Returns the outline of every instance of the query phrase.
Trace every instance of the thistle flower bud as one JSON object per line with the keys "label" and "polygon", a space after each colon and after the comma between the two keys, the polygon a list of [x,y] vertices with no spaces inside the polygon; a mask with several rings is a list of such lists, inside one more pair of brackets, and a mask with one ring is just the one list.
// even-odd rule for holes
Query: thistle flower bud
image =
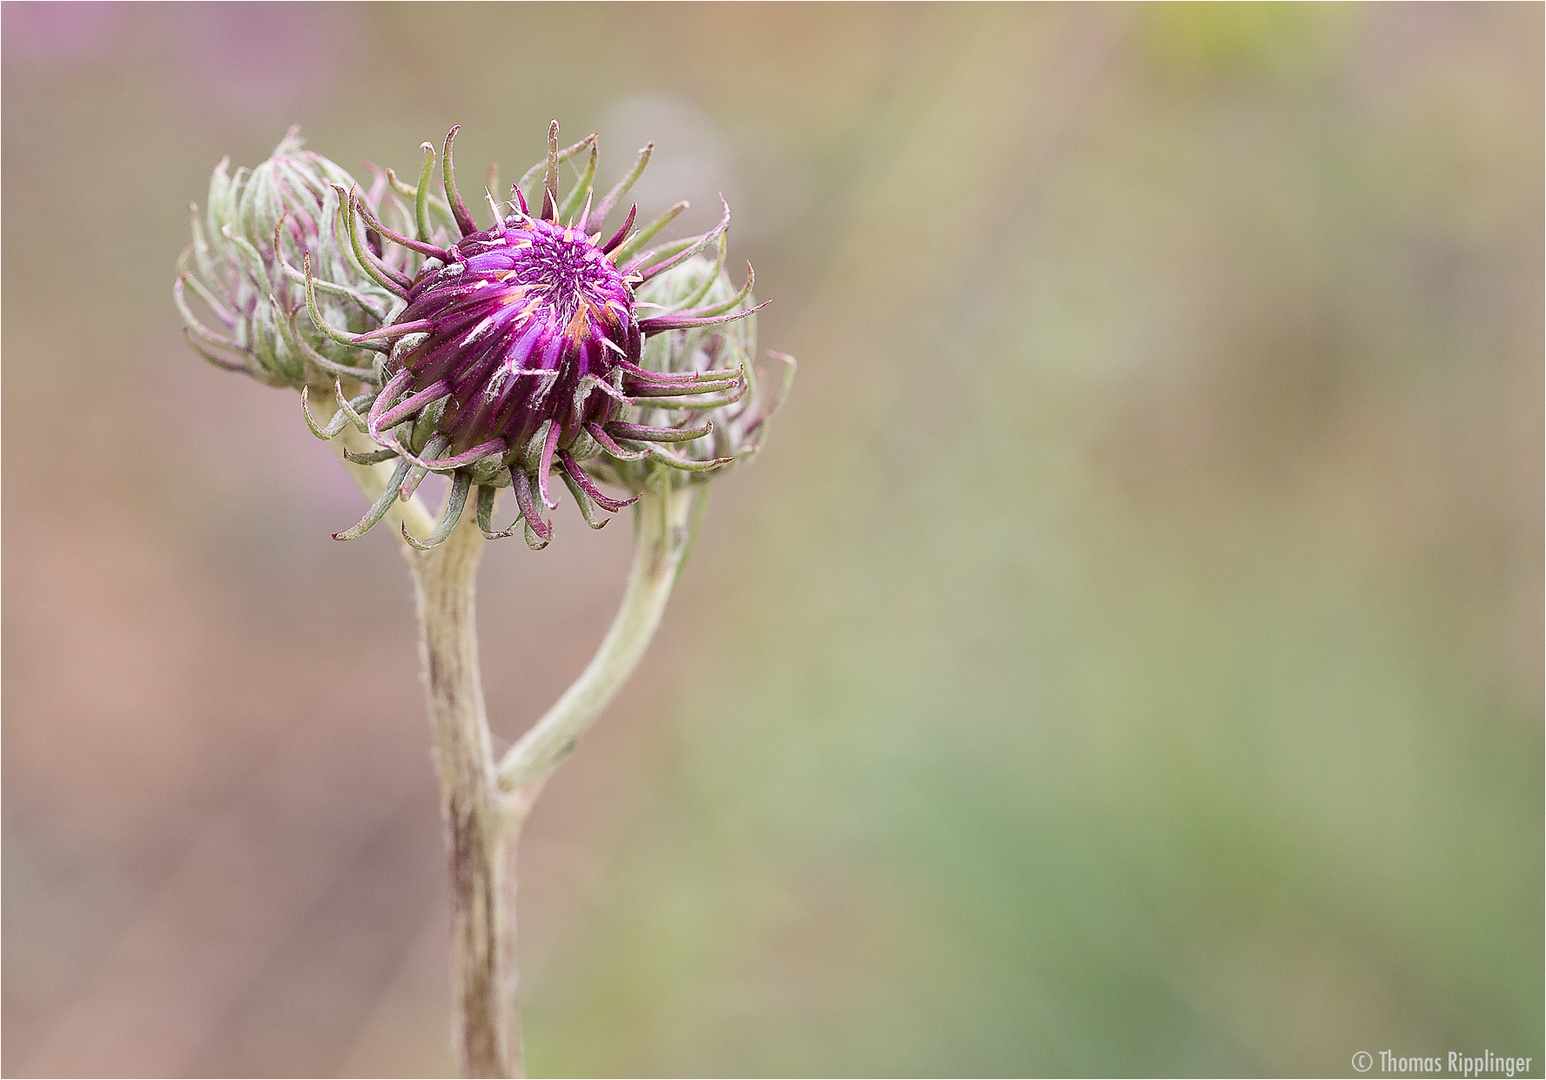
{"label": "thistle flower bud", "polygon": [[[361,379],[370,369],[372,353],[334,340],[317,328],[306,314],[307,292],[301,265],[308,255],[321,314],[330,324],[361,333],[376,329],[393,319],[403,302],[369,273],[343,225],[339,192],[358,187],[348,171],[323,156],[304,149],[297,127],[290,130],[266,162],[230,173],[228,159],[215,168],[204,213],[190,205],[193,241],[180,258],[174,296],[186,323],[185,336],[194,349],[218,367],[245,372],[267,385],[331,388],[338,377]],[[405,222],[413,220],[384,175],[377,178],[365,200],[374,214]],[[401,273],[411,272],[423,258],[412,251],[378,252]],[[191,299],[201,303],[207,314],[196,314]],[[366,242],[379,250],[379,237]]]}
{"label": "thistle flower bud", "polygon": [[[548,155],[512,186],[510,201],[496,202],[489,183],[493,227],[479,229],[459,195],[451,156],[456,127],[447,135],[442,160],[443,199],[457,231],[448,238],[436,232],[426,212],[430,157],[416,189],[402,189],[417,205],[413,227],[396,230],[383,223],[370,200],[350,191],[342,208],[348,236],[373,235],[422,261],[415,264],[352,245],[365,271],[403,303],[376,327],[362,330],[329,319],[318,301],[317,283],[307,279],[315,327],[338,345],[376,351],[372,377],[351,372],[371,389],[352,402],[335,386],[342,416],[355,420],[382,449],[368,460],[399,460],[389,493],[338,539],[353,539],[374,525],[398,497],[408,498],[429,471],[452,477],[446,512],[429,539],[404,536],[414,546],[429,547],[446,539],[476,485],[479,525],[490,538],[509,535],[515,526],[495,533],[490,518],[497,488],[513,487],[528,544],[545,547],[553,532],[543,508],[556,508],[549,478],[557,472],[594,529],[606,524],[596,507],[614,512],[638,498],[614,499],[600,491],[586,463],[649,462],[694,474],[716,469],[734,458],[710,454],[713,442],[691,457],[667,449],[710,436],[715,426],[693,414],[734,404],[748,388],[750,364],[653,369],[640,365],[651,337],[718,326],[748,317],[757,309],[743,305],[751,287],[705,302],[714,284],[661,293],[673,302],[639,305],[634,291],[678,268],[723,239],[730,221],[727,204],[717,226],[698,237],[645,247],[687,205],[680,202],[650,224],[635,229],[636,205],[608,240],[602,224],[643,171],[653,147],[645,147],[633,169],[598,202],[593,186],[598,154],[594,135],[560,150],[555,121],[548,132]],[[588,151],[587,163],[567,197],[559,198],[559,164]],[[312,429],[327,438],[342,428],[338,425]],[[527,188],[541,204],[534,215],[527,200]],[[640,423],[641,409],[662,423]]]}
{"label": "thistle flower bud", "polygon": [[[768,354],[782,369],[759,376],[754,363],[757,351],[756,315],[750,314],[735,321],[666,331],[648,339],[640,366],[667,375],[695,375],[716,370],[738,370],[740,378],[736,388],[679,406],[705,420],[712,430],[673,447],[678,456],[698,462],[749,460],[765,441],[769,419],[785,400],[795,372],[795,359],[779,352]],[[723,269],[725,245],[721,243],[716,260],[697,255],[642,286],[638,293],[638,302],[668,310],[696,308],[710,315],[755,311],[752,268],[747,266],[747,284],[738,290]],[[599,478],[637,493],[658,483],[664,466],[658,462],[603,459],[595,470]],[[648,401],[641,401],[628,411],[627,421],[642,425],[669,424],[670,418]],[[689,482],[702,483],[718,471],[686,473]],[[767,374],[778,380],[772,386]]]}

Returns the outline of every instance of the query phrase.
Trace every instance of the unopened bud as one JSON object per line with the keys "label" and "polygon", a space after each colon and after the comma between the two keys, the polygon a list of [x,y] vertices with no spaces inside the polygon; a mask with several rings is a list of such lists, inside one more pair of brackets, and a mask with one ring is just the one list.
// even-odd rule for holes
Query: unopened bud
{"label": "unopened bud", "polygon": [[[675,455],[699,463],[720,462],[726,465],[755,456],[766,439],[768,420],[786,398],[795,370],[795,360],[781,353],[769,353],[778,370],[757,371],[757,316],[752,313],[734,321],[687,327],[656,334],[646,342],[641,365],[648,370],[676,376],[728,371],[737,372],[735,386],[680,407],[691,411],[693,419],[681,427],[712,425],[708,434],[673,445]],[[747,267],[747,283],[738,290],[723,269],[723,247],[717,260],[695,256],[640,287],[638,301],[671,310],[692,309],[708,317],[754,309],[751,266]],[[660,463],[647,459],[636,461],[607,460],[597,472],[605,479],[637,493],[653,485],[662,476]],[[670,424],[671,418],[641,399],[629,410],[625,420],[642,425]],[[721,473],[723,467],[712,471],[684,473],[687,482],[703,482]]]}
{"label": "unopened bud", "polygon": [[[225,160],[213,171],[206,208],[191,207],[192,242],[179,261],[180,276],[173,288],[191,345],[218,367],[246,372],[269,386],[332,388],[335,379],[356,369],[370,370],[372,353],[334,341],[316,327],[308,315],[304,266],[309,262],[320,312],[329,323],[362,334],[386,324],[402,306],[400,300],[368,274],[348,235],[339,206],[358,185],[346,170],[323,156],[304,149],[297,129],[292,128],[268,159],[253,169],[239,168],[233,174]],[[382,175],[364,198],[378,212],[399,220],[409,213]],[[391,255],[401,263],[418,259],[410,252]],[[365,241],[379,248],[379,238]]]}

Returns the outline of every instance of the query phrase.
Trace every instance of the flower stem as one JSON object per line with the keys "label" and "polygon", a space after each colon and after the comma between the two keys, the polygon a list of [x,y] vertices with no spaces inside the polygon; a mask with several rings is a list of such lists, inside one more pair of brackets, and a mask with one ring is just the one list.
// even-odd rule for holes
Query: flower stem
{"label": "flower stem", "polygon": [[[519,830],[542,786],[636,668],[657,628],[679,573],[691,549],[708,498],[706,485],[671,486],[668,480],[642,494],[634,509],[634,556],[621,607],[592,661],[559,700],[495,765],[483,698],[476,637],[475,577],[485,540],[473,514],[465,511],[445,542],[427,551],[400,545],[415,583],[423,671],[446,825],[452,894],[454,1037],[463,1076],[473,1077],[523,1076],[514,948],[514,849]],[[433,530],[433,520],[417,497],[396,503],[383,520],[423,536]],[[391,467],[343,462],[366,497],[375,500],[390,480]],[[347,425],[334,447],[359,451],[371,448],[367,438]]]}
{"label": "flower stem", "polygon": [[[421,658],[445,819],[452,895],[454,1039],[463,1075],[471,1077],[522,1076],[522,1052],[515,992],[513,847],[519,824],[506,813],[497,780],[483,698],[476,637],[475,580],[484,542],[473,513],[464,513],[445,542],[425,552],[399,543],[413,577],[417,604]],[[348,424],[332,443],[350,476],[371,503],[385,491],[394,470],[390,464],[366,465],[345,459],[342,452],[376,449],[369,437]],[[382,521],[424,537],[434,529],[434,520],[417,496],[396,502]],[[319,410],[325,423],[337,411],[337,404],[324,399]]]}
{"label": "flower stem", "polygon": [[505,1077],[521,1075],[521,1047],[515,995],[513,861],[510,856],[518,824],[507,817],[498,788],[478,663],[475,611],[475,577],[484,541],[473,514],[465,513],[444,543],[425,552],[402,546],[415,583],[422,661],[447,833],[453,921],[453,986],[456,1010],[454,1035],[464,1076]]}
{"label": "flower stem", "polygon": [[623,600],[612,625],[589,665],[549,711],[506,753],[498,768],[498,784],[508,797],[507,807],[515,824],[523,820],[548,777],[570,751],[637,666],[659,624],[679,572],[689,554],[707,501],[707,485],[671,486],[667,481],[662,487],[644,491],[634,508],[634,556]]}

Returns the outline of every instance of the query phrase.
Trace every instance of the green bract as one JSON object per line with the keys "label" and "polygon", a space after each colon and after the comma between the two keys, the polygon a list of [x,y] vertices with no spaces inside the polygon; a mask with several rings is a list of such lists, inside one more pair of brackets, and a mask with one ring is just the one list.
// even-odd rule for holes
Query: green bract
{"label": "green bract", "polygon": [[[645,342],[641,366],[651,371],[677,375],[738,368],[741,373],[739,386],[716,396],[672,405],[673,411],[688,410],[713,424],[709,434],[674,446],[676,455],[696,461],[745,460],[757,453],[766,437],[767,421],[785,399],[796,368],[792,358],[780,353],[769,354],[782,370],[758,374],[755,363],[757,347],[756,314],[732,322],[680,329],[654,335]],[[757,306],[750,290],[750,266],[747,287],[737,288],[723,269],[725,251],[722,243],[717,258],[693,257],[638,288],[638,301],[671,310],[688,308],[718,315]],[[608,460],[596,467],[598,477],[636,493],[659,484],[668,466],[653,459],[632,461]],[[642,425],[671,424],[672,418],[661,409],[642,404],[627,411],[626,420]],[[716,474],[707,472],[683,473],[672,469],[676,482],[703,483]]]}

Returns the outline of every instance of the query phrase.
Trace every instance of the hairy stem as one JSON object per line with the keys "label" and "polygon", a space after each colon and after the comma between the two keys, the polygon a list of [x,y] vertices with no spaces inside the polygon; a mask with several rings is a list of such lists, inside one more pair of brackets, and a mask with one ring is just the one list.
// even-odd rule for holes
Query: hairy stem
{"label": "hairy stem", "polygon": [[[473,513],[465,512],[445,543],[424,552],[399,544],[415,584],[422,665],[446,826],[452,907],[454,1024],[453,1038],[464,1077],[509,1077],[522,1075],[521,1041],[517,1008],[514,945],[514,843],[519,824],[506,815],[499,792],[482,692],[476,635],[475,578],[484,543]],[[343,451],[365,452],[376,448],[370,437],[348,424],[332,443],[347,471],[370,502],[385,491],[394,470],[389,463],[365,465],[343,459]],[[404,525],[417,536],[429,535],[436,522],[417,496],[394,503],[382,523],[397,533]]]}
{"label": "hairy stem", "polygon": [[508,796],[508,806],[513,822],[522,821],[544,783],[636,668],[658,626],[681,567],[689,554],[707,498],[706,485],[667,486],[646,491],[634,506],[634,556],[622,604],[608,632],[589,665],[549,711],[506,753],[498,768],[498,785]]}
{"label": "hairy stem", "polygon": [[425,552],[402,547],[415,582],[422,662],[447,831],[453,919],[453,985],[456,1013],[454,1034],[464,1076],[507,1077],[521,1074],[521,1048],[515,996],[513,866],[510,857],[517,825],[506,816],[498,788],[479,670],[475,615],[475,577],[484,541],[473,514],[465,513],[445,543]]}
{"label": "hairy stem", "polygon": [[[471,1077],[523,1076],[514,948],[514,846],[521,826],[542,786],[638,665],[658,626],[678,575],[689,553],[708,497],[705,485],[674,487],[668,482],[643,494],[634,509],[634,555],[621,607],[592,661],[559,700],[495,765],[482,693],[476,634],[475,580],[484,540],[473,513],[466,510],[445,543],[424,552],[401,544],[415,584],[422,663],[448,839],[453,919],[454,1037],[463,1075]],[[419,498],[396,502],[383,520],[398,530],[405,524],[417,536],[429,535],[435,523]],[[392,471],[389,464],[363,465],[343,460],[346,469],[369,500],[384,492]],[[368,437],[347,425],[333,446],[358,452],[375,449]]]}
{"label": "hairy stem", "polygon": [[[471,1077],[508,1077],[522,1075],[521,1044],[515,994],[513,846],[519,824],[505,813],[497,782],[482,692],[476,635],[475,580],[484,540],[472,513],[465,512],[445,543],[424,552],[399,543],[415,584],[422,667],[442,795],[452,895],[454,1040],[463,1075]],[[390,463],[362,464],[344,459],[343,451],[366,452],[376,448],[370,438],[350,424],[331,442],[346,470],[370,503],[384,493],[394,471]],[[417,496],[396,502],[382,521],[396,532],[405,526],[419,537],[430,534],[435,522]],[[320,403],[323,424],[337,412],[336,402],[326,398]]]}

